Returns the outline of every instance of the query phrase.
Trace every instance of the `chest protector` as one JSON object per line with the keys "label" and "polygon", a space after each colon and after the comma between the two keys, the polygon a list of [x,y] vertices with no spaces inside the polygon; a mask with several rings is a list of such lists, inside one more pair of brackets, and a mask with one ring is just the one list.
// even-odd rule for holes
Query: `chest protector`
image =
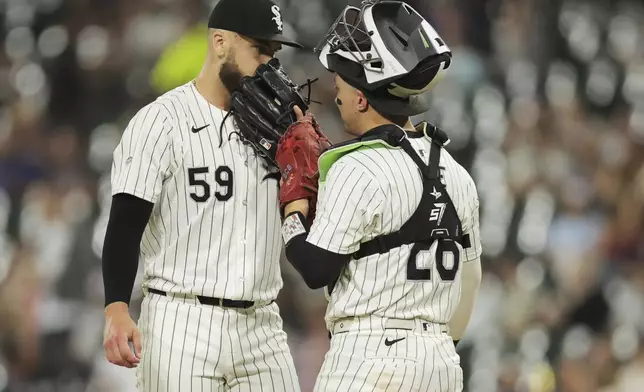
{"label": "chest protector", "polygon": [[[379,236],[362,243],[358,251],[353,254],[354,260],[377,254],[382,254],[404,245],[413,244],[407,268],[407,278],[411,280],[430,280],[431,270],[416,268],[416,256],[420,251],[429,250],[437,240],[436,256],[438,261],[436,265],[441,277],[454,280],[460,259],[456,242],[466,249],[471,246],[469,235],[463,235],[461,223],[454,205],[445,187],[440,180],[440,153],[449,140],[445,132],[432,125],[421,123],[416,130],[423,132],[424,136],[431,139],[429,165],[425,164],[414,149],[402,129],[392,125],[381,126],[366,133],[358,139],[337,145],[323,154],[320,158],[319,165],[321,174],[320,178],[323,183],[328,170],[334,162],[344,155],[363,148],[401,148],[416,164],[422,176],[423,192],[419,205],[411,216],[398,231]],[[443,252],[451,251],[454,256],[454,266],[447,270],[442,261]]]}

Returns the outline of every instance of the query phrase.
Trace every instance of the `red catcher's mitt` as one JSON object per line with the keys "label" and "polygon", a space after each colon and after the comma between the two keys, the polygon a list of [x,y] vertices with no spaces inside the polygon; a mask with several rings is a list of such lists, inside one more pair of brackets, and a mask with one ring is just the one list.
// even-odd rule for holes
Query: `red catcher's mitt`
{"label": "red catcher's mitt", "polygon": [[306,114],[301,120],[291,124],[280,140],[277,151],[276,158],[282,177],[279,198],[281,210],[290,202],[301,199],[308,199],[310,208],[309,218],[314,217],[317,197],[319,174],[318,159],[324,150],[330,147],[330,143],[326,136],[320,131],[318,124],[311,114]]}

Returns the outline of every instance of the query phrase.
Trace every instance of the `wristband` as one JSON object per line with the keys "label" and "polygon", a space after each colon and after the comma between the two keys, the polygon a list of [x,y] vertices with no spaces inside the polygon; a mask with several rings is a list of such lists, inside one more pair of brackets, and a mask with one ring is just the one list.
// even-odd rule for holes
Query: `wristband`
{"label": "wristband", "polygon": [[308,223],[306,219],[302,213],[298,211],[295,211],[286,216],[282,225],[282,235],[285,245],[286,245],[295,237],[303,234],[307,234],[309,230]]}

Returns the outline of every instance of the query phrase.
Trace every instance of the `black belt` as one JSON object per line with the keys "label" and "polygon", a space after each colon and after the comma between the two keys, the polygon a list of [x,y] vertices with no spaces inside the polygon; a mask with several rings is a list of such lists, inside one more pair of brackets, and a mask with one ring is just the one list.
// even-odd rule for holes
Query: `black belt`
{"label": "black belt", "polygon": [[[218,306],[226,308],[238,308],[245,309],[253,307],[256,303],[252,301],[240,300],[232,300],[201,296],[196,296],[200,303],[206,305],[214,306]],[[148,288],[148,292],[159,295],[167,296],[166,292],[152,288]]]}

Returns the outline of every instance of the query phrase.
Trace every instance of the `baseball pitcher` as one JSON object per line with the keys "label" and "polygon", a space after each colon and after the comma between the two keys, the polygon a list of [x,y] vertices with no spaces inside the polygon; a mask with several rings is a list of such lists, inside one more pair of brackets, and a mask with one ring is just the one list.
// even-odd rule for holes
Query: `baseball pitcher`
{"label": "baseball pitcher", "polygon": [[[274,161],[278,138],[295,119],[293,105],[307,105],[272,55],[283,45],[301,46],[282,35],[283,23],[279,7],[269,0],[220,0],[209,18],[207,59],[197,79],[165,94],[139,111],[130,122],[115,153],[111,176],[113,199],[103,252],[103,270],[106,300],[105,353],[110,362],[124,367],[137,367],[138,387],[143,391],[299,391],[298,381],[275,299],[282,286],[279,262],[282,240],[279,234],[278,186],[279,174]],[[128,315],[128,306],[140,256],[144,264],[143,303],[138,326]],[[249,111],[255,101],[271,103],[261,106],[262,112]]]}

